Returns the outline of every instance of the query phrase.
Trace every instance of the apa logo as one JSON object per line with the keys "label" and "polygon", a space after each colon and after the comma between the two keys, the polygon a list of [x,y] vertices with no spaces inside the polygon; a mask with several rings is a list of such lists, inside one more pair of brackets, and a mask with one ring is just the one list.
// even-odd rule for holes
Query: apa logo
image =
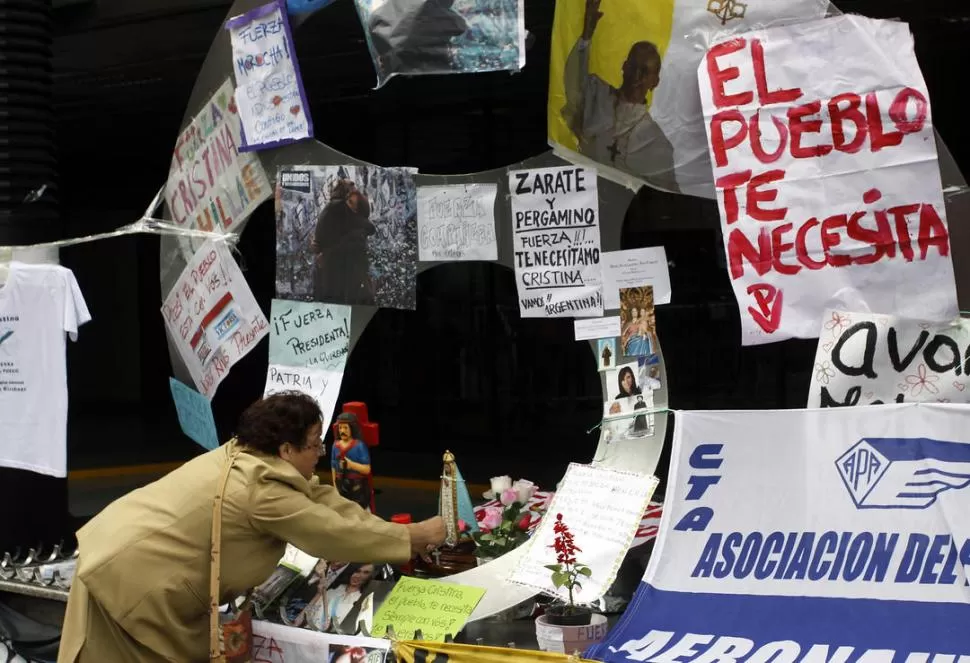
{"label": "apa logo", "polygon": [[970,486],[970,444],[919,438],[863,438],[836,460],[837,470],[857,509],[926,509],[933,505],[939,495],[948,490],[959,490]]}

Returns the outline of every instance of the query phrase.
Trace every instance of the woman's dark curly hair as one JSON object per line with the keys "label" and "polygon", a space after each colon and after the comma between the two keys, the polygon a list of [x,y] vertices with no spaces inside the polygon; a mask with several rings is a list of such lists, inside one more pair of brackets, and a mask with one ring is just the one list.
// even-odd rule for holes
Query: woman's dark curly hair
{"label": "woman's dark curly hair", "polygon": [[236,430],[236,437],[239,442],[253,449],[269,455],[279,455],[279,446],[288,442],[300,449],[305,446],[308,431],[315,425],[321,422],[322,414],[318,404],[308,395],[294,390],[271,395],[253,403],[241,414]]}

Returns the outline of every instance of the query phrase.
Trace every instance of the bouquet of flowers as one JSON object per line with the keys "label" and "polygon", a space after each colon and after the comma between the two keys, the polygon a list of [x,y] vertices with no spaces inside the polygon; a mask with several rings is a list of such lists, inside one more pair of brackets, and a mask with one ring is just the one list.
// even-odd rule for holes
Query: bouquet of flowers
{"label": "bouquet of flowers", "polygon": [[492,478],[492,490],[501,506],[487,507],[476,514],[479,531],[471,534],[476,544],[475,556],[481,559],[494,559],[516,548],[529,538],[528,530],[531,523],[531,515],[526,507],[538,488],[533,483],[522,478],[513,484],[509,476]]}

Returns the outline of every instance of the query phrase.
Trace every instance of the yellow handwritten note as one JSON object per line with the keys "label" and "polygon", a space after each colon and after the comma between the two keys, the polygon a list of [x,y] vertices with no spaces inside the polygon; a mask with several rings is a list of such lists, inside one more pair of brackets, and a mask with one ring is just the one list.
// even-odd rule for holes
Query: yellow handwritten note
{"label": "yellow handwritten note", "polygon": [[485,593],[484,589],[407,577],[403,577],[387,597],[375,615],[372,633],[378,637],[383,637],[388,626],[392,626],[397,637],[403,640],[414,639],[415,631],[420,630],[425,640],[443,641],[446,635],[457,635]]}

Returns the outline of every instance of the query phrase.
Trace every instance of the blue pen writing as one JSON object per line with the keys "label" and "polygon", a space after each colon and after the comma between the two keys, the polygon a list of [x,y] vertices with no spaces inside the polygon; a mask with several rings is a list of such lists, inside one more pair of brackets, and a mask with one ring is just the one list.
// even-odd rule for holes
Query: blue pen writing
{"label": "blue pen writing", "polygon": [[11,330],[5,333],[1,336],[0,337],[0,344],[1,344],[5,341],[11,336],[15,333]]}

